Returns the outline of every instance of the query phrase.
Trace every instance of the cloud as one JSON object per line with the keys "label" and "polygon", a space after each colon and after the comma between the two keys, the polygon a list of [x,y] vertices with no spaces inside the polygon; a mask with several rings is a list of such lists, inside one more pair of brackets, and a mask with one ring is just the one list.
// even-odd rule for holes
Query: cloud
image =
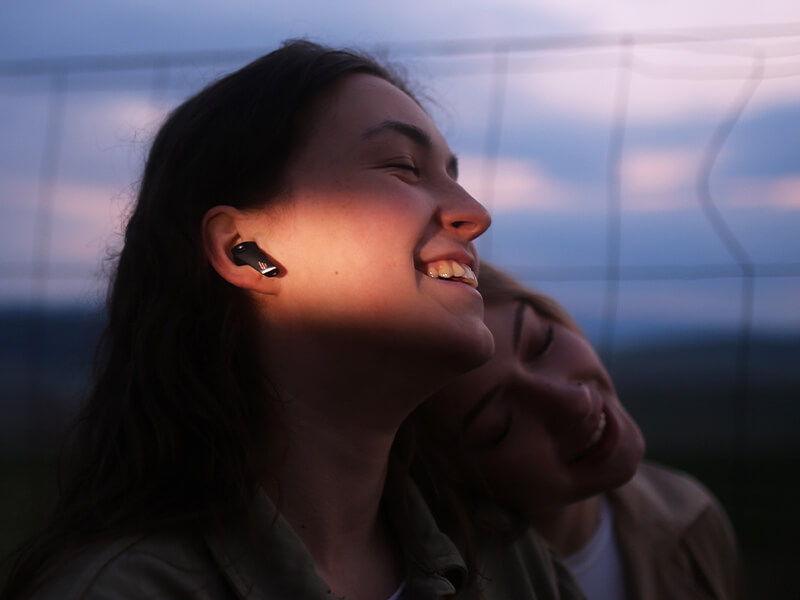
{"label": "cloud", "polygon": [[770,196],[773,198],[773,206],[780,208],[791,210],[800,210],[800,175],[793,177],[785,177],[771,183],[772,188]]}
{"label": "cloud", "polygon": [[610,30],[631,29],[660,29],[678,27],[709,27],[727,25],[735,26],[762,23],[784,23],[800,21],[800,4],[783,0],[764,0],[757,2],[746,0],[672,0],[668,2],[643,2],[639,0],[617,0],[613,2],[604,2],[588,0],[562,0],[556,3],[545,0],[536,0],[532,4],[546,8],[551,14],[581,22],[586,28]]}
{"label": "cloud", "polygon": [[546,33],[556,28],[568,27],[572,21],[562,25],[560,15],[549,16],[544,7],[536,7],[518,0],[478,1],[441,0],[433,3],[426,0],[409,0],[399,3],[378,3],[361,0],[345,0],[335,3],[318,0],[300,0],[290,3],[260,2],[252,0],[232,0],[199,4],[185,0],[159,2],[141,0],[110,3],[99,0],[75,0],[69,3],[47,2],[47,8],[17,3],[0,3],[0,55],[17,57],[226,48],[275,48],[282,39],[305,36],[328,44],[366,46],[385,45],[387,41],[496,36],[510,34]]}
{"label": "cloud", "polygon": [[534,161],[501,157],[497,160],[494,182],[491,191],[487,189],[486,163],[483,158],[475,155],[459,156],[460,183],[475,197],[486,205],[493,212],[502,212],[520,209],[535,211],[561,211],[571,209],[576,193],[565,183],[549,178]]}
{"label": "cloud", "polygon": [[[708,26],[800,21],[800,4],[781,0],[648,3],[529,0],[408,2],[391,6],[344,0],[337,5],[307,0],[279,8],[249,0],[199,6],[185,2],[107,3],[79,0],[68,3],[49,3],[47,11],[29,3],[0,3],[0,54],[3,58],[199,49],[274,48],[281,38],[304,35],[326,42],[371,48],[401,40],[471,38]],[[615,48],[521,53],[511,57],[494,193],[486,192],[483,158],[494,88],[491,56],[399,59],[430,75],[425,81],[444,105],[443,128],[453,148],[461,154],[462,183],[497,214],[494,244],[500,249],[519,213],[532,220],[515,240],[534,234],[542,244],[533,255],[558,262],[574,254],[574,264],[595,263],[604,251],[606,176],[618,79],[619,53]],[[643,256],[643,246],[664,239],[663,248],[683,247],[688,228],[709,229],[696,208],[692,148],[700,152],[738,94],[751,66],[749,55],[715,55],[705,46],[683,44],[664,48],[637,46],[630,84],[622,181],[626,236],[642,227],[635,219],[651,219],[655,223],[634,247],[625,238],[625,255]],[[139,178],[147,143],[168,106],[151,102],[151,73],[145,70],[71,77],[55,201],[53,250],[67,259],[94,261],[119,225],[132,185]],[[721,207],[739,206],[737,226],[749,233],[756,213],[764,217],[765,242],[797,248],[792,232],[773,233],[800,212],[796,144],[797,110],[788,107],[777,116],[776,103],[794,107],[800,97],[800,76],[765,80],[728,142],[712,175],[712,192]],[[46,94],[0,94],[0,168],[1,172],[0,245],[14,256],[30,250],[47,106]],[[230,65],[192,69],[172,69],[168,96],[184,95]],[[786,39],[745,42],[748,51],[760,44],[791,49]],[[769,64],[789,68],[799,60],[792,56]],[[591,222],[576,235],[576,219]],[[93,85],[83,88],[78,80],[93,78]],[[686,261],[702,254],[694,245]],[[38,90],[48,89],[41,77]]]}
{"label": "cloud", "polygon": [[727,204],[738,207],[771,208],[780,211],[800,211],[800,175],[795,176],[786,176],[772,179],[760,178],[745,178],[731,179],[724,184],[716,195],[724,199]]}
{"label": "cloud", "polygon": [[[753,69],[753,58],[748,55],[720,56],[703,51],[704,45],[677,44],[669,47],[642,46],[632,49],[632,68],[622,68],[624,49],[613,47],[513,55],[509,62],[510,80],[508,100],[529,107],[569,114],[576,118],[597,122],[610,122],[619,106],[623,106],[626,119],[633,123],[679,122],[704,117],[724,117],[749,85]],[[770,75],[780,73],[783,59],[767,62],[766,78],[758,87],[756,99],[749,108],[749,112],[761,112],[796,99],[800,94],[800,77],[777,77],[769,79]],[[800,76],[800,65],[794,57],[794,73]],[[624,105],[618,105],[620,91],[624,92]]]}
{"label": "cloud", "polygon": [[691,151],[671,149],[637,149],[625,157],[622,166],[623,185],[632,193],[650,193],[673,190],[687,183],[692,179],[697,161],[697,153]]}
{"label": "cloud", "polygon": [[624,206],[626,210],[664,211],[684,208],[691,199],[692,190],[689,186],[693,185],[697,169],[698,152],[690,149],[638,148],[628,153],[624,158],[621,165],[621,182]]}
{"label": "cloud", "polygon": [[719,166],[720,173],[733,177],[780,177],[800,175],[800,154],[797,150],[797,141],[800,137],[800,103],[796,101],[762,114],[753,115],[745,114],[732,132]]}
{"label": "cloud", "polygon": [[[583,212],[605,212],[607,190],[604,181],[588,184],[582,184],[549,171],[534,159],[502,157],[498,159],[493,190],[487,190],[486,163],[479,155],[460,156],[462,175],[460,179],[463,186],[496,213],[514,211],[574,213],[577,209]],[[626,154],[621,164],[621,186],[624,211],[641,212],[658,212],[678,210],[695,204],[694,182],[696,174],[699,154],[696,150],[679,148],[636,148]]]}
{"label": "cloud", "polygon": [[[52,191],[50,222],[49,258],[56,261],[96,263],[99,256],[104,255],[107,246],[116,242],[115,233],[119,232],[131,199],[117,189],[101,182],[75,181],[60,181]],[[4,206],[4,217],[0,231],[0,247],[7,259],[25,262],[36,252],[32,244],[42,223],[38,206],[39,182],[33,179],[4,177],[4,185],[11,191]]]}
{"label": "cloud", "polygon": [[[52,211],[48,219],[42,220],[39,210],[39,184],[37,179],[4,175],[3,180],[4,199],[0,224],[0,250],[7,265],[1,280],[0,304],[10,302],[28,302],[35,298],[48,302],[97,302],[104,285],[102,260],[108,249],[119,245],[120,240],[115,234],[120,228],[127,206],[128,199],[120,195],[116,188],[102,183],[60,181],[52,191]],[[32,278],[35,261],[43,250],[49,267],[49,276],[46,281],[38,283]],[[49,224],[50,235],[43,248],[36,245],[41,243],[40,232]]]}
{"label": "cloud", "polygon": [[407,0],[401,3],[378,3],[361,0],[344,0],[334,3],[317,0],[298,0],[292,3],[275,3],[240,0],[198,3],[181,0],[171,2],[76,0],[67,3],[50,1],[45,3],[0,3],[0,56],[21,57],[242,47],[271,48],[287,37],[308,36],[325,42],[371,46],[399,41],[543,35],[565,33],[699,27],[764,23],[790,23],[800,20],[800,6],[785,0],[763,0],[757,3],[747,0],[676,0],[669,2],[566,0],[557,3],[550,0]]}

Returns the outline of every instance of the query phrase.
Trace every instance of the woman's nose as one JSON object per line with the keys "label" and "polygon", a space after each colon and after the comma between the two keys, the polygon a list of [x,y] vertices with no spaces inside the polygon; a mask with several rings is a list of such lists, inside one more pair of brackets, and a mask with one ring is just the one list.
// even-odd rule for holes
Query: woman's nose
{"label": "woman's nose", "polygon": [[447,199],[441,205],[441,221],[444,228],[454,233],[459,237],[468,242],[476,238],[486,231],[491,223],[491,217],[485,207],[475,199],[459,185],[453,181],[453,187],[447,195]]}

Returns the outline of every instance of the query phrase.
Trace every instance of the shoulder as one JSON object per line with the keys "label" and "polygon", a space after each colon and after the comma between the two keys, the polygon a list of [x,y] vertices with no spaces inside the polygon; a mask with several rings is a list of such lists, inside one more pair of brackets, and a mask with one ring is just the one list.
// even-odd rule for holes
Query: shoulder
{"label": "shoulder", "polygon": [[690,527],[699,519],[714,515],[728,520],[724,510],[718,501],[705,486],[689,474],[665,466],[643,462],[631,482],[608,494],[617,519],[619,512],[629,513],[631,518],[638,521],[651,521],[656,520],[668,522],[672,527],[682,529]]}
{"label": "shoulder", "polygon": [[724,509],[710,491],[692,476],[667,467],[651,464],[643,464],[629,483],[608,494],[614,516],[616,533],[628,566],[628,571],[634,571],[636,581],[660,580],[662,586],[691,585],[694,594],[703,589],[709,591],[707,597],[720,598],[738,598],[741,585],[737,575],[741,561],[733,528]]}
{"label": "shoulder", "polygon": [[497,543],[481,548],[484,558],[481,575],[484,582],[483,598],[487,600],[506,598],[530,598],[538,600],[577,600],[586,598],[571,573],[556,555],[549,545],[534,531],[529,529],[523,536],[513,543]]}
{"label": "shoulder", "polygon": [[69,598],[82,599],[120,599],[190,597],[205,599],[232,597],[202,540],[193,536],[163,534],[155,536],[141,536],[125,538],[97,545],[85,550],[47,580],[34,597],[38,600]]}

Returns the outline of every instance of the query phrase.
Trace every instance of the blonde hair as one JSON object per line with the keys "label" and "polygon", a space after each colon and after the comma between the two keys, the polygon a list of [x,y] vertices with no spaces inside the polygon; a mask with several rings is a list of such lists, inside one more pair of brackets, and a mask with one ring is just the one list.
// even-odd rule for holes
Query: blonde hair
{"label": "blonde hair", "polygon": [[479,271],[479,284],[478,288],[487,306],[509,302],[521,302],[527,304],[539,315],[562,325],[580,334],[584,335],[577,323],[564,307],[554,299],[544,294],[528,289],[512,276],[487,262],[482,262]]}

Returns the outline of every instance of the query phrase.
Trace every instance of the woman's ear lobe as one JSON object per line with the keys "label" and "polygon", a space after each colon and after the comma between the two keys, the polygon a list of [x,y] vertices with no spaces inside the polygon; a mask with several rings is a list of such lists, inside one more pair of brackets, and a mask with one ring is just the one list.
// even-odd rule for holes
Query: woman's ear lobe
{"label": "woman's ear lobe", "polygon": [[[202,232],[204,251],[208,260],[216,272],[224,279],[235,286],[262,292],[269,292],[271,288],[270,279],[263,274],[263,269],[253,267],[250,263],[259,264],[252,260],[252,247],[256,244],[247,244],[244,248],[251,249],[250,256],[242,256],[237,260],[232,251],[244,242],[248,241],[241,229],[244,219],[242,212],[234,207],[223,205],[211,207],[202,220]],[[268,259],[264,268],[275,267]],[[269,272],[277,274],[277,266],[274,271]]]}

